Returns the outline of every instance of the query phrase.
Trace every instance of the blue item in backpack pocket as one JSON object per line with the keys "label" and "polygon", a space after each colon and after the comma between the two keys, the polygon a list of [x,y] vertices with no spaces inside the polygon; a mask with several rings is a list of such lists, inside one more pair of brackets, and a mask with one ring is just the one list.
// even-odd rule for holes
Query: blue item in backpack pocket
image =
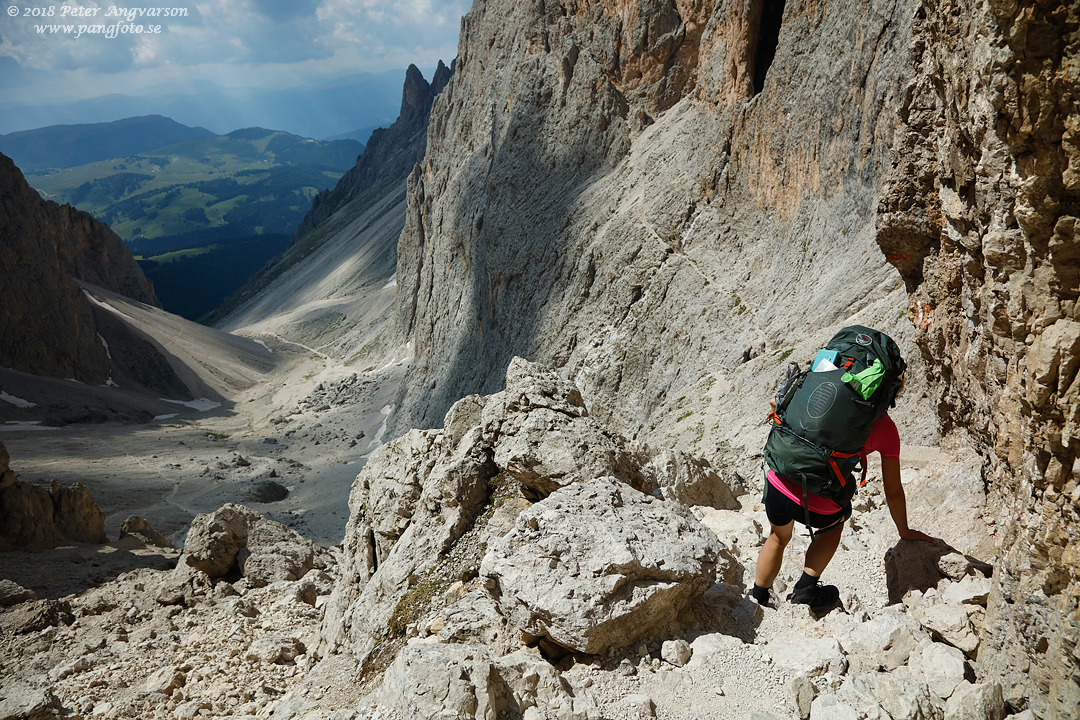
{"label": "blue item in backpack pocket", "polygon": [[838,369],[836,364],[839,359],[839,352],[834,350],[820,349],[815,357],[812,366],[812,371],[817,372],[832,370]]}

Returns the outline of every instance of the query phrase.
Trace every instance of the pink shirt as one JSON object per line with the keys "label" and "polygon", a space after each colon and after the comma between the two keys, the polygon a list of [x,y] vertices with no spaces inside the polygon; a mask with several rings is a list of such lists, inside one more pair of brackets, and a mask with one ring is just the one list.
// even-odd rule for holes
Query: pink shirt
{"label": "pink shirt", "polygon": [[[860,452],[864,462],[871,452],[878,452],[882,458],[898,459],[900,455],[900,443],[897,427],[886,412],[874,425],[867,441]],[[770,484],[799,505],[802,506],[803,491],[801,487],[776,474],[770,469],[767,474]],[[806,508],[811,512],[828,515],[841,511],[841,506],[831,500],[808,492]]]}

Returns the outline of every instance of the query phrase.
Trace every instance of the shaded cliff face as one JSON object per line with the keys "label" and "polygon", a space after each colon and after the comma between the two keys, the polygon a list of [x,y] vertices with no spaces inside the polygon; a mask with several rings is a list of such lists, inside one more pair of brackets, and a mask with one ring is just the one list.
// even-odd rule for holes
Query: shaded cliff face
{"label": "shaded cliff face", "polygon": [[[401,426],[438,424],[451,401],[467,393],[496,391],[509,358],[518,353],[574,374],[600,410],[623,417],[628,432],[657,430],[683,437],[673,420],[687,411],[676,407],[692,386],[713,373],[754,400],[730,405],[714,439],[757,445],[761,399],[782,354],[803,342],[824,342],[845,319],[866,310],[865,321],[903,337],[909,330],[901,281],[874,243],[873,208],[895,121],[896,83],[906,57],[912,10],[907,2],[788,4],[771,38],[759,2],[680,2],[653,0],[647,3],[477,2],[463,24],[456,75],[433,106],[426,159],[409,179],[409,212],[398,250],[399,325],[414,346],[418,371],[402,399]],[[743,360],[764,358],[738,378]]]}
{"label": "shaded cliff face", "polygon": [[333,189],[320,192],[313,200],[312,207],[299,226],[294,239],[301,238],[327,219],[349,202],[373,188],[380,196],[399,183],[403,182],[415,164],[424,157],[427,125],[433,100],[447,84],[453,72],[440,61],[431,82],[427,82],[414,64],[408,67],[403,88],[401,109],[397,120],[388,128],[378,128],[373,132],[355,166],[342,176]]}
{"label": "shaded cliff face", "polygon": [[[511,354],[521,354],[573,376],[597,414],[616,418],[624,432],[753,468],[761,440],[760,405],[787,359],[803,360],[838,327],[855,321],[897,336],[911,365],[908,418],[934,407],[939,431],[986,454],[987,506],[969,510],[996,533],[1000,560],[977,671],[981,678],[1002,680],[1011,706],[1049,716],[1077,713],[1078,561],[1067,540],[1076,532],[1080,346],[1080,247],[1075,240],[1078,180],[1076,84],[1077,9],[1063,4],[1016,0],[973,1],[786,2],[779,24],[762,2],[476,2],[463,23],[457,73],[433,107],[425,161],[409,177],[408,216],[398,249],[398,326],[415,353],[414,370],[401,396],[399,426],[433,426],[458,396],[496,391]],[[899,423],[905,443],[936,440],[913,419]]]}
{"label": "shaded cliff face", "polygon": [[4,298],[0,308],[0,365],[28,372],[102,384],[109,378],[108,352],[99,339],[91,305],[72,279],[93,284],[149,304],[159,305],[151,284],[144,276],[121,239],[89,214],[39,198],[10,159],[0,154],[0,297]]}
{"label": "shaded cliff face", "polygon": [[992,461],[985,472],[992,503],[1001,516],[995,592],[986,626],[993,648],[980,654],[981,673],[1006,679],[1006,697],[1022,708],[1029,694],[1040,717],[1075,717],[1080,710],[1080,675],[1075,647],[1080,638],[1080,561],[1073,541],[1080,527],[1080,375],[1080,245],[1075,234],[1080,206],[1080,149],[1077,142],[1080,90],[1076,61],[1080,47],[1080,8],[1074,3],[992,2],[986,4],[962,1],[921,5],[893,163],[879,207],[879,242],[904,276],[921,330],[918,340],[935,382],[939,417],[945,429],[964,429]]}

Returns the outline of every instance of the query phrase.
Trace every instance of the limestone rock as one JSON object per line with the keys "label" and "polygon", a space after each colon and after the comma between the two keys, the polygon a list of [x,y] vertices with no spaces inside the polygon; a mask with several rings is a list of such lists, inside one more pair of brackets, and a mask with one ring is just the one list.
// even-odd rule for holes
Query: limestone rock
{"label": "limestone rock", "polygon": [[926,635],[920,626],[904,613],[884,611],[854,628],[845,642],[845,646],[851,656],[858,657],[864,667],[891,671],[908,663],[910,654],[915,650],[920,640],[926,639]]}
{"label": "limestone rock", "polygon": [[661,648],[661,657],[666,661],[676,666],[680,667],[684,666],[691,660],[692,652],[690,645],[683,639],[665,640]]}
{"label": "limestone rock", "polygon": [[638,463],[626,439],[611,430],[609,425],[590,417],[578,389],[571,383],[551,371],[519,358],[513,358],[507,371],[506,389],[488,400],[483,409],[482,420],[485,441],[495,447],[495,463],[541,498],[568,484],[610,475],[643,490],[648,489]]}
{"label": "limestone rock", "polygon": [[991,590],[992,584],[990,579],[980,576],[966,576],[958,582],[949,585],[941,595],[943,603],[980,605],[985,607]]}
{"label": "limestone rock", "polygon": [[741,479],[732,470],[722,473],[713,468],[708,461],[675,449],[663,449],[641,471],[652,479],[652,484],[659,486],[665,500],[675,500],[687,506],[702,506],[725,510],[736,510],[740,503],[734,498],[745,490]]}
{"label": "limestone rock", "polygon": [[187,680],[186,674],[174,667],[163,667],[153,672],[146,680],[144,684],[145,691],[151,693],[159,693],[165,695],[169,695],[175,690],[184,686]]}
{"label": "limestone rock", "polygon": [[304,652],[304,647],[296,638],[272,636],[259,638],[248,648],[246,656],[249,660],[267,663],[288,663]]}
{"label": "limestone rock", "polygon": [[147,544],[167,548],[173,548],[175,547],[169,540],[152,528],[149,522],[144,518],[138,515],[131,515],[121,524],[120,531],[120,538],[122,539],[127,535],[135,537]]}
{"label": "limestone rock", "polygon": [[771,641],[766,647],[766,651],[776,665],[795,675],[814,677],[830,673],[838,675],[845,671],[848,663],[840,643],[835,638],[811,638],[788,634]]}
{"label": "limestone rock", "polygon": [[61,702],[49,688],[34,688],[18,682],[5,682],[0,689],[0,720],[52,720],[61,716]]}
{"label": "limestone rock", "polygon": [[816,689],[810,678],[804,675],[792,675],[785,684],[785,697],[792,711],[802,720],[808,720],[816,693]]}
{"label": "limestone rock", "polygon": [[36,599],[36,595],[33,590],[28,589],[9,579],[0,579],[0,608],[8,607],[14,605],[30,600]]}
{"label": "limestone rock", "polygon": [[946,704],[944,720],[1002,720],[1007,716],[1001,686],[996,683],[983,683],[972,685],[966,683],[958,687]]}
{"label": "limestone rock", "polygon": [[872,693],[874,698],[890,719],[897,720],[939,720],[940,712],[933,703],[926,684],[922,679],[900,674],[877,673],[872,675],[862,676],[857,680]]}
{"label": "limestone rock", "polygon": [[314,567],[316,557],[313,544],[294,531],[276,522],[267,519],[243,506],[229,503],[213,513],[198,515],[192,522],[178,566],[178,573],[190,569],[201,571],[211,578],[223,577],[235,568],[257,587],[279,580],[297,580]]}
{"label": "limestone rock", "polygon": [[711,585],[718,570],[722,576],[735,562],[714,535],[678,506],[661,503],[609,476],[565,487],[520,515],[514,530],[491,546],[479,570],[486,587],[505,616],[522,631],[580,652],[595,653],[631,645],[674,617],[684,606]]}
{"label": "limestone rock", "polygon": [[834,694],[821,694],[812,701],[810,717],[816,720],[859,720],[860,714],[856,709],[843,702]]}
{"label": "limestone rock", "polygon": [[914,479],[907,491],[909,525],[915,528],[932,528],[934,537],[939,537],[962,553],[984,561],[992,557],[995,551],[994,538],[988,531],[990,526],[982,511],[986,504],[983,458],[971,449],[962,449],[935,460]]}
{"label": "limestone rock", "polygon": [[18,547],[28,547],[40,550],[74,542],[103,543],[107,541],[104,531],[105,516],[97,507],[88,489],[79,482],[64,488],[54,482],[49,490],[32,484],[17,481],[0,488],[0,550],[8,550]]}
{"label": "limestone rock", "polygon": [[959,649],[970,657],[974,657],[981,640],[971,625],[970,616],[976,609],[969,605],[930,604],[913,608],[913,616],[936,637]]}
{"label": "limestone rock", "polygon": [[354,483],[350,496],[350,518],[343,544],[340,577],[327,604],[317,651],[321,653],[346,644],[362,656],[385,637],[391,620],[408,593],[418,602],[446,579],[436,577],[421,585],[421,581],[472,525],[488,499],[488,482],[498,472],[476,426],[457,441],[440,431],[413,431],[374,451]]}
{"label": "limestone rock", "polygon": [[0,615],[0,626],[10,633],[15,635],[29,633],[43,630],[63,624],[68,624],[72,621],[71,604],[64,600],[56,600],[44,599],[30,602],[25,602]]}
{"label": "limestone rock", "polygon": [[595,706],[588,697],[575,697],[552,667],[535,656],[515,655],[494,659],[481,648],[459,645],[422,644],[406,647],[389,667],[379,688],[366,698],[365,705],[377,707],[381,712],[398,712],[404,717],[436,717],[461,720],[517,716],[534,707],[546,713],[542,717],[572,720],[585,720],[594,716]]}
{"label": "limestone rock", "polygon": [[0,350],[0,366],[52,377],[73,378],[89,384],[104,384],[110,376],[110,359],[99,339],[94,310],[75,280],[87,282],[153,305],[159,305],[151,284],[145,277],[124,242],[106,225],[85,212],[41,198],[28,184],[11,159],[0,154],[0,248],[0,296],[5,298],[0,310],[0,335],[6,339]]}
{"label": "limestone rock", "polygon": [[966,667],[965,657],[961,650],[943,643],[924,641],[911,656],[909,666],[916,677],[920,677],[926,682],[931,693],[943,700],[947,700],[965,679]]}
{"label": "limestone rock", "polygon": [[743,514],[728,510],[714,510],[707,513],[701,518],[701,522],[716,534],[718,538],[732,546],[737,545],[745,551],[760,546],[764,541],[761,523]]}

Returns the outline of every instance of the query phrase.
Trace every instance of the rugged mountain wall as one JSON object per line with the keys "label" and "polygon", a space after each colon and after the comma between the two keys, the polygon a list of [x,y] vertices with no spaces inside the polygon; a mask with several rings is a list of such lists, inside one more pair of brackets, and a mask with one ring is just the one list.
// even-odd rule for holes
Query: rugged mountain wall
{"label": "rugged mountain wall", "polygon": [[453,63],[449,69],[440,61],[430,84],[415,65],[409,65],[403,87],[401,109],[397,120],[388,128],[378,128],[373,132],[355,166],[341,178],[333,189],[320,192],[313,200],[311,209],[301,223],[295,235],[296,240],[303,237],[349,202],[375,186],[388,187],[404,181],[414,164],[422,159],[425,151],[428,119],[433,101],[446,85],[453,73]]}
{"label": "rugged mountain wall", "polygon": [[1080,205],[1080,179],[1078,51],[1080,47],[1080,5],[1075,3],[957,1],[919,4],[909,79],[902,90],[901,125],[881,202],[878,241],[904,276],[921,329],[918,341],[933,375],[941,424],[964,430],[989,459],[984,478],[1000,511],[999,556],[987,626],[993,647],[980,653],[980,669],[987,677],[1005,677],[1008,698],[1018,707],[1029,694],[1039,717],[1075,717],[1080,710],[1080,671],[1076,646],[1080,638],[1080,563],[1073,540],[1080,531],[1080,378],[1080,245],[1075,234]]}
{"label": "rugged mountain wall", "polygon": [[0,154],[0,299],[0,337],[0,365],[23,371],[102,384],[109,378],[109,353],[99,339],[92,306],[72,279],[96,285],[149,304],[159,305],[151,283],[145,277],[122,240],[105,225],[83,212],[39,198],[10,159]]}
{"label": "rugged mountain wall", "polygon": [[[752,459],[762,437],[756,409],[779,369],[853,319],[897,335],[912,363],[916,394],[908,408],[934,407],[939,428],[951,441],[972,443],[986,454],[987,508],[970,508],[996,529],[1000,559],[978,674],[1004,681],[1012,708],[1031,706],[1038,716],[1071,716],[1077,712],[1077,561],[1068,541],[1076,529],[1073,433],[1080,418],[1080,327],[1077,323],[1076,154],[1077,3],[884,0],[869,3],[790,1],[781,7],[758,0],[607,2],[477,0],[463,24],[456,75],[433,106],[425,161],[409,176],[408,215],[398,250],[398,327],[415,352],[413,371],[401,394],[397,428],[436,425],[455,398],[498,389],[510,356],[520,354],[573,375],[597,414],[617,418],[624,433],[717,455]],[[904,440],[932,439],[933,433],[905,421]],[[700,406],[713,398],[722,409],[709,415]]]}
{"label": "rugged mountain wall", "polygon": [[874,242],[873,209],[895,122],[897,80],[904,67],[913,12],[908,2],[787,3],[779,29],[762,22],[763,3],[734,0],[712,3],[653,0],[646,3],[478,2],[464,19],[456,75],[433,107],[426,159],[410,178],[409,215],[398,248],[399,323],[416,352],[416,380],[402,396],[401,427],[438,424],[448,405],[461,394],[496,391],[509,358],[517,353],[572,373],[598,410],[621,418],[628,430],[688,437],[674,420],[688,411],[681,400],[709,394],[695,385],[706,379],[753,404],[728,403],[727,417],[715,420],[740,445],[758,444],[761,405],[774,371],[800,342],[820,342],[856,312],[902,339],[909,333],[902,284]]}

